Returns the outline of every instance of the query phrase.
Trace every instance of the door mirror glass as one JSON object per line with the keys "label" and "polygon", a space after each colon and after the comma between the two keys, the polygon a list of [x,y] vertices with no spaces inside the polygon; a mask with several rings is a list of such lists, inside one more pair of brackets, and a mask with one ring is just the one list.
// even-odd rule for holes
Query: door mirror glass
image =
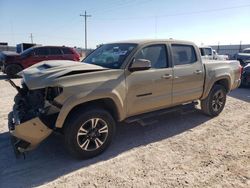
{"label": "door mirror glass", "polygon": [[132,73],[134,71],[147,70],[151,68],[151,62],[149,60],[145,59],[134,59],[133,62],[129,68],[129,69]]}

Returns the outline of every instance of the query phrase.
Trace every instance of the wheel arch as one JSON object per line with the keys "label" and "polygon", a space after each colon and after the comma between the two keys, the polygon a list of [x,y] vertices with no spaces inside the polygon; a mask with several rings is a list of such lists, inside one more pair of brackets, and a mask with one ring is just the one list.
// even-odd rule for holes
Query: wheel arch
{"label": "wheel arch", "polygon": [[230,81],[228,78],[224,78],[219,80],[218,80],[212,85],[221,85],[225,88],[227,93],[230,91],[230,84],[231,86]]}
{"label": "wheel arch", "polygon": [[83,109],[87,109],[91,107],[100,107],[108,111],[114,119],[115,121],[119,121],[121,117],[121,115],[119,111],[119,108],[113,99],[109,98],[100,98],[102,99],[97,99],[84,102],[76,105],[70,109],[63,121],[58,122],[58,120],[56,123],[56,127],[59,128],[63,128],[65,124],[72,116],[74,114],[78,111],[82,110]]}
{"label": "wheel arch", "polygon": [[6,70],[11,66],[19,66],[23,71],[24,68],[21,64],[17,62],[18,63],[14,63],[6,64],[6,65],[4,69],[4,73],[8,74],[7,73]]}
{"label": "wheel arch", "polygon": [[23,69],[24,69],[23,65],[21,63],[17,62],[14,63],[6,64],[6,69],[8,66],[15,65],[19,66]]}
{"label": "wheel arch", "polygon": [[231,90],[231,80],[230,76],[224,76],[219,78],[218,78],[211,84],[210,85],[206,91],[204,93],[202,97],[202,99],[205,99],[209,94],[209,93],[215,84],[216,85],[221,85],[225,88],[227,93]]}

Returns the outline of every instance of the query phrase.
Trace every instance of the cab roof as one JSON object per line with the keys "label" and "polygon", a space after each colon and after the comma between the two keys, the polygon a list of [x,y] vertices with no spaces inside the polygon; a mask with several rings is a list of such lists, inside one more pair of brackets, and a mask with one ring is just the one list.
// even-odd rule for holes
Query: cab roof
{"label": "cab roof", "polygon": [[119,43],[132,43],[141,45],[149,43],[155,43],[160,42],[173,43],[188,44],[194,45],[194,43],[189,41],[182,40],[168,39],[137,39],[133,40],[129,40],[117,41],[108,43],[106,44]]}

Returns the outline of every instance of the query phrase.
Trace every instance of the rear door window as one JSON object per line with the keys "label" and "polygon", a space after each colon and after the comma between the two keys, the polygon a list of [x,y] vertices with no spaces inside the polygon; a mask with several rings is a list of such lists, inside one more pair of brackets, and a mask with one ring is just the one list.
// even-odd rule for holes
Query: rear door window
{"label": "rear door window", "polygon": [[34,55],[39,56],[45,56],[49,55],[49,53],[48,48],[38,48],[34,49]]}
{"label": "rear door window", "polygon": [[73,52],[68,48],[62,48],[63,53],[67,55],[69,54],[73,54]]}
{"label": "rear door window", "polygon": [[173,44],[170,46],[172,47],[172,51],[173,57],[174,65],[182,65],[195,63],[197,60],[197,58],[195,50],[193,46],[191,45]]}
{"label": "rear door window", "polygon": [[62,55],[62,52],[60,48],[50,48],[50,55]]}

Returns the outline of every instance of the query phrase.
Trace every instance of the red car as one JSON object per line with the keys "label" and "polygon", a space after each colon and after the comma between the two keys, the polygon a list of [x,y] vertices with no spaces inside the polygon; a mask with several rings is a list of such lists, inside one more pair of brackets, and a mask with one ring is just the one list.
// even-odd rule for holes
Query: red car
{"label": "red car", "polygon": [[80,59],[80,55],[72,48],[67,47],[47,46],[43,46],[39,47],[33,47],[28,49],[24,51],[20,54],[14,53],[2,53],[0,59],[0,63],[2,67],[1,70],[9,76],[12,77],[16,76],[16,74],[24,69],[33,65],[39,62],[47,60],[66,60],[79,61]]}

